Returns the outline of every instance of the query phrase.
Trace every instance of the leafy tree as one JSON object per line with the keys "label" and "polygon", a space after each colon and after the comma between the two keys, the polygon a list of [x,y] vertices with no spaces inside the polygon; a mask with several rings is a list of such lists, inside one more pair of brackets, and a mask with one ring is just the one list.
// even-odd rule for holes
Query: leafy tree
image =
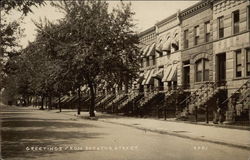
{"label": "leafy tree", "polygon": [[[18,41],[17,41],[22,35],[23,29],[20,28],[20,22],[22,21],[22,17],[27,15],[30,12],[32,12],[31,8],[32,6],[36,6],[37,7],[45,4],[44,0],[17,0],[19,1],[13,0],[1,0],[0,3],[0,91],[5,85],[5,88],[9,86],[11,84],[7,84],[3,82],[8,82],[9,77],[7,76],[12,76],[4,72],[4,70],[9,70],[6,65],[9,60],[13,57],[18,55],[19,54],[18,49]],[[15,19],[17,20],[11,21],[7,20],[7,17],[10,12],[14,11],[14,10],[19,12],[23,14],[22,15],[20,19]]]}
{"label": "leafy tree", "polygon": [[91,99],[90,116],[95,116],[94,112],[95,104],[95,98],[96,94],[94,89],[99,79],[107,79],[111,81],[119,79],[122,82],[128,82],[128,79],[134,77],[138,67],[137,60],[138,49],[136,46],[138,43],[138,38],[132,30],[133,25],[132,20],[132,15],[134,14],[130,9],[130,5],[122,4],[122,8],[114,9],[110,14],[108,11],[108,3],[101,1],[63,1],[60,3],[54,3],[55,6],[65,12],[65,17],[64,22],[61,26],[61,33],[54,37],[45,31],[41,30],[45,35],[50,36],[51,39],[58,39],[59,45],[66,44],[60,53],[70,56],[72,66],[70,67],[74,81],[75,87],[80,89],[80,85],[87,84],[90,90]]}

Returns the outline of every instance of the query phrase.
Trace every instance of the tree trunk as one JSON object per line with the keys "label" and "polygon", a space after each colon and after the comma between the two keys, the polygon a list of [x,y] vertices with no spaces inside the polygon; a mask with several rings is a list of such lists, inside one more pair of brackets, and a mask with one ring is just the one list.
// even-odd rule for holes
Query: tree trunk
{"label": "tree trunk", "polygon": [[44,96],[42,96],[41,103],[41,108],[39,109],[44,110]]}
{"label": "tree trunk", "polygon": [[49,96],[49,104],[48,105],[50,111],[52,108],[52,98],[53,97]]}
{"label": "tree trunk", "polygon": [[48,99],[49,98],[45,97],[45,108],[48,109]]}
{"label": "tree trunk", "polygon": [[78,92],[78,115],[80,115],[81,105],[81,92],[80,87],[79,85]]}
{"label": "tree trunk", "polygon": [[89,113],[90,117],[95,117],[95,112],[94,114],[95,106],[95,96],[94,87],[91,81],[89,84],[90,91],[91,101],[91,103],[89,109]]}

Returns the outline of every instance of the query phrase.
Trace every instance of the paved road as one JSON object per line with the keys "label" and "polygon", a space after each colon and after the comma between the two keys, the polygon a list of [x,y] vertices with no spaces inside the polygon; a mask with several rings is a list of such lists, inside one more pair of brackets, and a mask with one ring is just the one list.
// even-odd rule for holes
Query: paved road
{"label": "paved road", "polygon": [[97,121],[81,119],[76,119],[69,115],[47,111],[32,110],[31,108],[0,107],[1,115],[2,159],[14,159],[19,160],[26,159],[71,160],[225,160],[250,160],[250,152],[246,150],[226,146],[203,142],[150,132],[148,132],[129,127],[113,124]]}

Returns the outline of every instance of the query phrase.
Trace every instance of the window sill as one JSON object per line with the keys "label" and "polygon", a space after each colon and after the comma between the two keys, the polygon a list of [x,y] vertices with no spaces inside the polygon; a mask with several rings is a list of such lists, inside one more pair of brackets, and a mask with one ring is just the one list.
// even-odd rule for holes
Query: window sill
{"label": "window sill", "polygon": [[195,82],[194,85],[198,85],[203,84],[208,82],[212,82],[210,81],[203,81],[199,82]]}
{"label": "window sill", "polygon": [[237,77],[233,78],[233,81],[242,80],[246,79],[250,79],[250,76],[247,76],[243,77]]}

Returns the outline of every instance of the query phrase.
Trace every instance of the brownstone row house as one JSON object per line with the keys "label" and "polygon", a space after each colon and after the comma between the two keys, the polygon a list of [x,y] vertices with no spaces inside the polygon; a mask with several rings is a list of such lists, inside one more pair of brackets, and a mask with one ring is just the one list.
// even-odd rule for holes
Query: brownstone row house
{"label": "brownstone row house", "polygon": [[197,121],[200,117],[207,121],[212,118],[216,121],[218,111],[227,121],[242,120],[249,120],[249,108],[250,48],[250,13],[249,8],[250,2],[246,0],[235,1],[223,0],[208,0],[199,2],[192,6],[184,10],[174,14],[159,22],[149,29],[139,34],[142,48],[142,54],[141,81],[138,81],[140,87],[140,91],[144,92],[144,96],[152,98],[151,93],[156,90],[165,92],[165,102],[167,97],[169,97],[168,91],[179,87],[189,94],[183,101],[178,102],[178,105],[182,106],[181,111],[190,115],[194,114]]}

